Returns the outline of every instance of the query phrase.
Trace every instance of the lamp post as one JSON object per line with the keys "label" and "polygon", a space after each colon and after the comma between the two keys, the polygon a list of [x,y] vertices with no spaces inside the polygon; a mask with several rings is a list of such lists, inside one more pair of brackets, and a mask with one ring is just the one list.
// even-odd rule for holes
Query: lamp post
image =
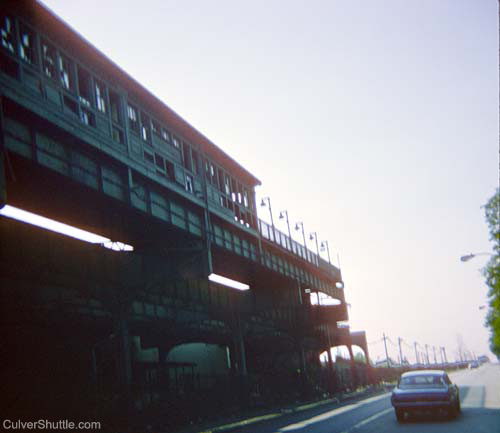
{"label": "lamp post", "polygon": [[302,222],[297,222],[295,226],[295,230],[298,231],[301,227],[303,237],[304,247],[307,248],[305,234],[303,224]]}
{"label": "lamp post", "polygon": [[265,201],[267,200],[267,205],[269,209],[271,221],[272,231],[272,240],[275,241],[275,231],[273,218],[271,204],[270,197],[265,197],[261,199],[261,207],[266,207],[266,205]]}
{"label": "lamp post", "polygon": [[279,219],[283,219],[285,218],[286,220],[288,231],[289,236],[290,240],[290,246],[291,248],[292,237],[290,227],[288,214],[287,210],[285,210],[280,212]]}
{"label": "lamp post", "polygon": [[328,259],[329,264],[331,264],[329,249],[329,246],[328,241],[322,241],[320,247],[322,252],[323,251],[324,251],[326,246],[326,248]]}
{"label": "lamp post", "polygon": [[319,249],[318,245],[317,234],[316,232],[312,232],[310,235],[309,239],[311,240],[315,239],[315,241],[317,252],[318,258],[319,256]]}

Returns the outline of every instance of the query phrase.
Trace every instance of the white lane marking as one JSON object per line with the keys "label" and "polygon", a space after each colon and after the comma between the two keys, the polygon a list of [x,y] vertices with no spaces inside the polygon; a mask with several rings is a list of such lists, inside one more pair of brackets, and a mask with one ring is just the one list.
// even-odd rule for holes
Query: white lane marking
{"label": "white lane marking", "polygon": [[392,408],[388,408],[365,419],[359,422],[353,426],[346,430],[341,433],[349,433],[361,427],[366,424],[367,424],[380,417],[383,416],[388,413],[393,411],[393,409]]}
{"label": "white lane marking", "polygon": [[353,410],[370,403],[387,397],[390,394],[386,393],[382,395],[369,398],[356,403],[351,404],[338,408],[332,410],[308,419],[304,420],[304,421],[286,426],[277,431],[279,432],[286,432],[300,429],[308,426],[312,424],[326,420],[326,419],[334,417],[346,412]]}

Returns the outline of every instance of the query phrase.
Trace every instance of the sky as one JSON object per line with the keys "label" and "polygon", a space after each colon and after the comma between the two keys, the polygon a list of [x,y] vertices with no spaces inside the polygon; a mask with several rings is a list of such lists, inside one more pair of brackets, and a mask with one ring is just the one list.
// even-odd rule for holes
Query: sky
{"label": "sky", "polygon": [[[372,360],[384,358],[383,333],[392,339],[388,344],[389,356],[397,360],[397,338],[403,338],[403,355],[414,361],[413,343],[445,348],[449,360],[456,358],[459,345],[478,356],[485,353],[494,359],[488,348],[488,331],[484,326],[488,290],[480,271],[489,257],[481,255],[464,264],[458,258],[468,253],[493,251],[482,207],[495,192],[499,181],[499,58],[498,3],[494,0],[312,0],[308,1],[280,0],[175,0],[110,1],[48,0],[42,1],[97,48],[262,181],[256,197],[270,197],[275,224],[286,234],[286,224],[278,219],[280,210],[287,210],[292,227],[301,220],[307,233],[317,232],[319,242],[327,239],[333,263],[341,266],[352,331],[366,330]],[[258,208],[260,218],[269,221],[269,208]]]}

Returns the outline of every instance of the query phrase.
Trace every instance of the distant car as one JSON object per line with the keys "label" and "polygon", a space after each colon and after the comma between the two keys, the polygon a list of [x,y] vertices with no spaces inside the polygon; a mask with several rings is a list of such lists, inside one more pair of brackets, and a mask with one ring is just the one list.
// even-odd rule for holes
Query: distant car
{"label": "distant car", "polygon": [[475,361],[473,361],[469,363],[468,368],[470,369],[474,369],[479,367],[480,366],[479,362]]}
{"label": "distant car", "polygon": [[392,393],[391,402],[395,410],[395,414],[398,422],[404,422],[405,416],[414,413],[431,411],[437,413],[444,410],[452,417],[457,417],[461,409],[460,405],[459,392],[457,385],[453,384],[445,371],[439,370],[421,370],[403,373]]}

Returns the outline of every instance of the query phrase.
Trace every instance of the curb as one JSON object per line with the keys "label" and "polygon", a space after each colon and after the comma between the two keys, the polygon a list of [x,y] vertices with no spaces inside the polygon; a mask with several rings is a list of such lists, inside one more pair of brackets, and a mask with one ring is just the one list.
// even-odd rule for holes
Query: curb
{"label": "curb", "polygon": [[192,427],[180,430],[176,433],[218,433],[227,432],[238,427],[242,427],[277,418],[294,413],[298,413],[325,405],[330,404],[339,404],[359,397],[370,396],[387,391],[386,387],[381,386],[368,389],[362,391],[342,394],[338,397],[328,398],[328,399],[307,403],[302,403],[298,405],[279,409],[275,409],[271,412],[266,414],[255,416],[224,424],[215,425],[212,427]]}

